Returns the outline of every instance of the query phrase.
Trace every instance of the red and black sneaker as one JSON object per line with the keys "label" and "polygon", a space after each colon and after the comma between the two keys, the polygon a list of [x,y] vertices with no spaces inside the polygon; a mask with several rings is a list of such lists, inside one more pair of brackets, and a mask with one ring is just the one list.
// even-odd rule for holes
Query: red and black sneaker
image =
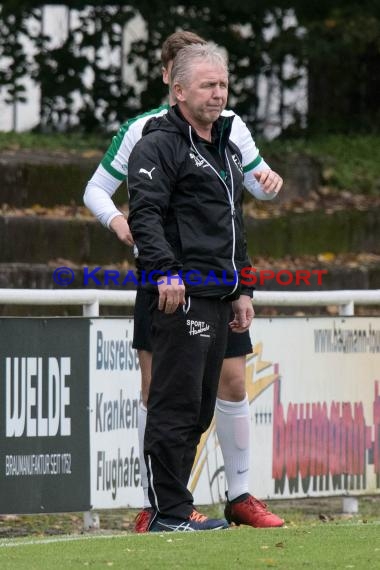
{"label": "red and black sneaker", "polygon": [[232,501],[227,501],[224,512],[226,520],[230,523],[232,522],[238,525],[245,524],[257,528],[267,528],[280,527],[284,525],[284,520],[269,511],[266,504],[249,494],[245,494]]}
{"label": "red and black sneaker", "polygon": [[135,519],[135,529],[134,529],[136,533],[144,533],[148,532],[149,526],[154,514],[154,509],[150,507],[149,508],[145,508],[141,511],[138,514]]}

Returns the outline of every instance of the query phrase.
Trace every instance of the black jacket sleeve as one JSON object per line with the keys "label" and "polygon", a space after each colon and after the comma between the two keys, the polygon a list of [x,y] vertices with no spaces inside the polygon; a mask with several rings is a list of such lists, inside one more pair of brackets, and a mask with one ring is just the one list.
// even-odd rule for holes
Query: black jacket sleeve
{"label": "black jacket sleeve", "polygon": [[[252,284],[252,277],[255,274],[251,271],[252,263],[248,255],[247,246],[246,240],[244,238],[244,245],[245,261],[239,272],[240,278],[240,293],[248,296],[253,297],[253,293],[255,288]],[[245,280],[242,276],[242,271],[244,268]],[[247,279],[247,274],[249,276]]]}
{"label": "black jacket sleeve", "polygon": [[128,222],[138,250],[139,267],[147,272],[158,271],[165,273],[169,271],[173,274],[181,268],[181,263],[176,259],[172,249],[165,236],[164,227],[167,212],[174,183],[172,157],[166,154],[173,154],[165,151],[166,144],[162,137],[168,137],[167,133],[156,132],[144,136],[135,146],[129,158],[128,167],[129,215]]}

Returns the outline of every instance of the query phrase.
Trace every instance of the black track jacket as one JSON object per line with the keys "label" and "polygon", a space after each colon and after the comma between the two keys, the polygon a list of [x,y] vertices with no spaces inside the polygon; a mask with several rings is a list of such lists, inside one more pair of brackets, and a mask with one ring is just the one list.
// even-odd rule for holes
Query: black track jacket
{"label": "black track jacket", "polygon": [[142,139],[136,144],[130,156],[128,168],[128,187],[130,203],[129,223],[138,251],[137,261],[142,284],[152,289],[152,279],[159,282],[160,275],[179,272],[186,286],[186,293],[196,296],[235,299],[243,293],[251,296],[253,287],[241,286],[240,269],[250,266],[244,237],[242,210],[243,176],[240,151],[229,139],[233,117],[220,117],[213,125],[212,144],[200,138],[182,116],[177,106],[173,106],[165,116],[151,119],[145,126]]}

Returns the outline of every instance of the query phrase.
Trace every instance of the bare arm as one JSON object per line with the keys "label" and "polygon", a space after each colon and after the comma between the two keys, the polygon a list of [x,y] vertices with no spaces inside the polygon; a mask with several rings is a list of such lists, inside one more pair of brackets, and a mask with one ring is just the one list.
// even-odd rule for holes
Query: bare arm
{"label": "bare arm", "polygon": [[238,146],[242,156],[242,162],[244,174],[244,184],[249,193],[259,200],[270,200],[274,198],[282,188],[282,178],[274,171],[270,167],[261,156],[253,138],[247,126],[238,115],[235,115],[231,133],[231,140]]}

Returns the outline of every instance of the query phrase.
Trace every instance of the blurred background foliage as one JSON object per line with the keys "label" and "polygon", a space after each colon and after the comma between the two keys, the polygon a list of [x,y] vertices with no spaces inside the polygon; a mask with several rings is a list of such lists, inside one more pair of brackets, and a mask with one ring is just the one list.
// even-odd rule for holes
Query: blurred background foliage
{"label": "blurred background foliage", "polygon": [[[258,82],[263,76],[276,93],[278,103],[277,120],[278,133],[287,138],[322,134],[353,133],[378,134],[380,129],[380,112],[378,102],[380,90],[380,0],[310,0],[245,0],[244,4],[227,0],[192,0],[182,4],[169,0],[131,0],[127,2],[48,2],[66,7],[68,34],[63,44],[51,49],[51,39],[44,20],[45,3],[14,0],[5,0],[0,5],[0,96],[9,105],[25,101],[27,96],[22,79],[28,75],[41,90],[38,132],[73,132],[93,133],[109,130],[139,112],[156,106],[165,99],[167,89],[161,82],[160,51],[163,40],[176,29],[189,29],[225,47],[230,58],[230,104],[257,134],[263,133],[262,117],[259,113]],[[125,47],[125,28],[137,14],[144,20],[144,33]],[[304,114],[286,94],[299,89],[299,82],[306,77],[306,106]],[[104,48],[116,55],[104,66]],[[82,98],[78,109],[76,96],[79,92]]]}

